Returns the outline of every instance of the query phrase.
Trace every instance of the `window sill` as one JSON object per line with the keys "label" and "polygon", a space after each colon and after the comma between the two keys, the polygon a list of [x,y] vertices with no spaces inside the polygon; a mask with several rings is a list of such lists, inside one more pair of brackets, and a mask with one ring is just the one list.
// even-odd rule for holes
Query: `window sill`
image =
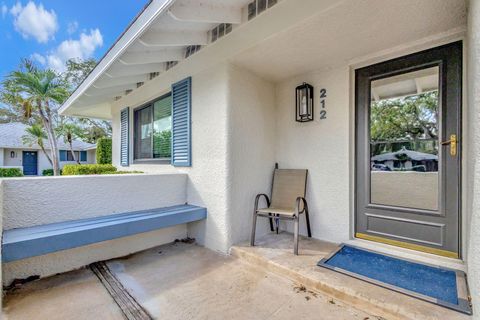
{"label": "window sill", "polygon": [[136,159],[138,160],[133,160],[132,164],[144,164],[148,165],[152,164],[159,165],[157,164],[168,165],[166,164],[170,165],[171,164],[171,160],[169,159]]}

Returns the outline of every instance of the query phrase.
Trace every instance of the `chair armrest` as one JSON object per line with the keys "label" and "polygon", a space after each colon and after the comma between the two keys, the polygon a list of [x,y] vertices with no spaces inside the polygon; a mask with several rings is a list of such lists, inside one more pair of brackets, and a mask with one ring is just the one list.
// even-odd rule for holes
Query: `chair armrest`
{"label": "chair armrest", "polygon": [[[308,205],[306,199],[303,197],[297,197],[295,207],[295,214],[298,215],[300,213],[305,212],[303,211],[308,210]],[[300,210],[300,207],[302,201],[303,206],[303,210]]]}
{"label": "chair armrest", "polygon": [[265,194],[257,194],[256,198],[255,199],[255,213],[258,209],[258,204],[261,197],[264,197],[267,204],[267,207],[270,207],[270,201],[269,197]]}

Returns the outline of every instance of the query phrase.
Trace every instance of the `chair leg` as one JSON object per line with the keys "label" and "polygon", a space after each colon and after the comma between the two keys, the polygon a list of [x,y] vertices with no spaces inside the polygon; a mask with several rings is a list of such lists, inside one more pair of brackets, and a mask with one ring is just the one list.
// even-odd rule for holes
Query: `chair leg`
{"label": "chair leg", "polygon": [[279,232],[279,224],[280,220],[278,214],[275,220],[275,224],[276,234],[280,233]]}
{"label": "chair leg", "polygon": [[308,207],[305,207],[305,213],[307,229],[308,237],[310,238],[312,237],[311,232],[310,222],[309,218],[309,214]]}
{"label": "chair leg", "polygon": [[298,255],[298,251],[299,233],[299,218],[297,215],[294,220],[294,255]]}
{"label": "chair leg", "polygon": [[257,214],[256,210],[254,210],[253,215],[252,229],[251,234],[251,238],[250,245],[253,246],[254,246],[255,239],[256,225],[257,218]]}
{"label": "chair leg", "polygon": [[[270,229],[272,233],[274,230],[273,223],[273,219],[271,216],[269,219]],[[269,217],[270,216],[273,214],[269,213]]]}

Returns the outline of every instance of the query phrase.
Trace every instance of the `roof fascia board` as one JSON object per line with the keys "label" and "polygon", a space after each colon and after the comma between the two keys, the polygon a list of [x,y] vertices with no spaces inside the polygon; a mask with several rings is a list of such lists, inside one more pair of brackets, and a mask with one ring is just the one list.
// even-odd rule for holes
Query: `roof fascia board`
{"label": "roof fascia board", "polygon": [[121,37],[96,66],[93,70],[60,108],[58,113],[62,114],[74,103],[76,99],[86,91],[124,52],[151,24],[160,14],[166,12],[171,5],[176,1],[174,0],[153,0],[144,11],[125,32]]}

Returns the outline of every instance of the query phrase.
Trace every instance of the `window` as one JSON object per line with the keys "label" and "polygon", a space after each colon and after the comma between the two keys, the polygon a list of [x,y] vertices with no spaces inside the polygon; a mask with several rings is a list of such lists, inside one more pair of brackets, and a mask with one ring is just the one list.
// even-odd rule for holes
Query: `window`
{"label": "window", "polygon": [[[68,151],[67,154],[67,161],[75,161],[71,151]],[[75,155],[75,159],[77,159],[78,161],[79,157],[79,153],[78,151],[74,151]]]}
{"label": "window", "polygon": [[134,115],[134,158],[137,160],[148,160],[152,159],[163,160],[170,160],[171,156],[171,136],[172,131],[171,104],[171,95],[169,94],[140,108],[135,110]]}

